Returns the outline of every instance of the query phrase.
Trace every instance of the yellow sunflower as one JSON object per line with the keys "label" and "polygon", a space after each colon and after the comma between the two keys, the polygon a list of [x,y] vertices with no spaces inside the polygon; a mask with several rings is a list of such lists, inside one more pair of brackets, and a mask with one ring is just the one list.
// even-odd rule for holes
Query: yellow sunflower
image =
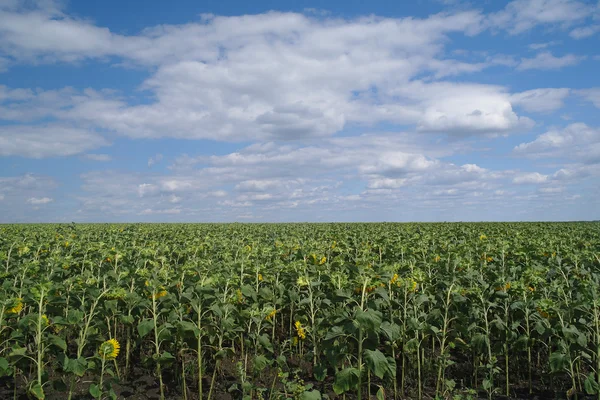
{"label": "yellow sunflower", "polygon": [[23,308],[22,298],[16,298],[14,301],[14,306],[6,310],[7,314],[20,314]]}
{"label": "yellow sunflower", "polygon": [[115,339],[111,339],[106,341],[100,345],[98,352],[100,356],[105,360],[111,360],[116,359],[118,355],[120,350],[120,346],[119,342]]}
{"label": "yellow sunflower", "polygon": [[306,338],[306,334],[305,330],[302,326],[301,322],[300,321],[296,321],[295,323],[295,327],[297,332],[298,337],[302,340],[303,340]]}

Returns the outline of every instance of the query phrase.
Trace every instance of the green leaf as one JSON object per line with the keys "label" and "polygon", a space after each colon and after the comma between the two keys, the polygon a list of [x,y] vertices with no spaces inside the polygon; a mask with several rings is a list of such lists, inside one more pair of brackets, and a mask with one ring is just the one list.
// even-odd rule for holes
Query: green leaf
{"label": "green leaf", "polygon": [[481,352],[486,348],[488,341],[489,340],[487,335],[483,334],[477,334],[475,335],[474,335],[471,341],[471,346],[472,344],[473,348],[480,352]]}
{"label": "green leaf", "polygon": [[89,388],[89,392],[91,396],[98,399],[101,395],[99,387],[97,384],[91,384]]}
{"label": "green leaf", "polygon": [[262,346],[264,348],[270,352],[272,353],[274,350],[273,351],[273,346],[269,339],[269,337],[265,334],[262,335],[258,337],[258,341]]}
{"label": "green leaf", "polygon": [[385,400],[385,392],[383,387],[381,386],[379,386],[379,388],[376,394],[376,399],[379,400]]}
{"label": "green leaf", "polygon": [[322,340],[329,341],[334,339],[345,335],[345,333],[342,327],[340,326],[333,326],[327,333],[324,339]]}
{"label": "green leaf", "polygon": [[382,323],[382,316],[381,312],[369,309],[370,310],[364,311],[357,309],[355,317],[359,327],[367,331],[374,332],[378,332]]}
{"label": "green leaf", "polygon": [[550,367],[552,372],[558,372],[562,371],[567,368],[568,362],[566,355],[562,353],[555,352],[550,355],[549,360]]}
{"label": "green leaf", "polygon": [[379,378],[382,379],[386,373],[390,372],[387,358],[381,351],[377,350],[365,350],[365,361],[368,368],[371,372]]}
{"label": "green leaf", "polygon": [[63,371],[68,372],[75,374],[77,376],[82,377],[85,373],[88,364],[87,360],[83,357],[79,357],[78,359],[73,359],[65,358],[63,365]]}
{"label": "green leaf", "polygon": [[484,390],[489,391],[492,389],[492,381],[488,379],[484,379],[482,382],[482,386]]}
{"label": "green leaf", "polygon": [[67,322],[74,325],[77,324],[84,319],[84,314],[82,311],[78,310],[71,309],[68,311],[67,318]]}
{"label": "green leaf", "polygon": [[56,346],[62,350],[65,351],[67,350],[67,345],[65,341],[65,340],[58,336],[51,334],[48,337],[51,344]]}
{"label": "green leaf", "polygon": [[12,348],[11,351],[8,356],[10,358],[8,359],[18,360],[26,355],[26,351],[27,349],[22,347],[18,347],[16,348]]}
{"label": "green leaf", "polygon": [[320,382],[324,381],[327,375],[327,369],[325,366],[321,365],[317,365],[313,370],[313,374],[316,380]]}
{"label": "green leaf", "polygon": [[600,388],[600,386],[596,380],[593,372],[589,372],[591,373],[589,374],[584,382],[584,386],[586,393],[591,395],[593,394],[597,394]]}
{"label": "green leaf", "polygon": [[401,328],[399,325],[387,321],[383,322],[381,326],[381,330],[389,340],[393,342],[399,340],[401,335]]}
{"label": "green leaf", "polygon": [[189,332],[193,333],[195,337],[198,337],[200,332],[196,325],[188,321],[180,321],[178,324],[178,328],[180,332],[185,333],[185,332]]}
{"label": "green leaf", "polygon": [[139,336],[142,338],[144,337],[154,329],[154,321],[151,319],[144,319],[139,323],[137,328]]}
{"label": "green leaf", "polygon": [[164,351],[160,356],[158,360],[160,361],[161,365],[163,365],[171,362],[175,360],[176,358],[170,353],[166,351]]}
{"label": "green leaf", "polygon": [[7,359],[3,357],[0,357],[0,374],[1,374],[9,369],[9,363]]}
{"label": "green leaf", "polygon": [[44,393],[42,385],[38,382],[37,382],[29,388],[29,393],[31,393],[36,399],[41,400],[45,399],[45,393]]}
{"label": "green leaf", "polygon": [[347,368],[337,372],[335,378],[333,388],[335,393],[339,395],[356,387],[358,383],[360,373],[358,369],[354,368]]}
{"label": "green leaf", "polygon": [[260,372],[264,370],[268,364],[268,362],[267,358],[263,355],[258,355],[260,356],[255,357],[253,365],[256,372]]}
{"label": "green leaf", "polygon": [[306,391],[302,393],[299,397],[299,400],[321,400],[322,397],[320,392],[317,390],[312,390],[310,391]]}

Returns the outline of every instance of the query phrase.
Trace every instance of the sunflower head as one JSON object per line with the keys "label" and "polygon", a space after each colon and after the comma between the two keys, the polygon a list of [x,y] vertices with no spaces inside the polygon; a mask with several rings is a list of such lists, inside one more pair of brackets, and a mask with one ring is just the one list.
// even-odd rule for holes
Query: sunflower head
{"label": "sunflower head", "polygon": [[19,298],[14,299],[14,300],[11,308],[7,309],[7,311],[6,311],[8,315],[13,314],[20,314],[21,310],[22,312],[23,306],[22,300],[23,299]]}
{"label": "sunflower head", "polygon": [[120,346],[119,342],[115,339],[111,339],[106,341],[100,345],[98,352],[101,358],[105,360],[111,360],[116,359],[118,355],[120,350]]}
{"label": "sunflower head", "polygon": [[167,295],[168,293],[165,289],[164,291],[164,287],[161,287],[161,289],[153,294],[152,297],[156,300],[161,298]]}
{"label": "sunflower head", "polygon": [[296,321],[295,324],[295,326],[298,338],[302,339],[303,341],[306,337],[306,332],[300,321]]}

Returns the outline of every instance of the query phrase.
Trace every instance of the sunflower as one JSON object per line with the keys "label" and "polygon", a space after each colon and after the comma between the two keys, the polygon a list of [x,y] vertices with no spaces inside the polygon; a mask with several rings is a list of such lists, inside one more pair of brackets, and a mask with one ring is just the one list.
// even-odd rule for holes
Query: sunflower
{"label": "sunflower", "polygon": [[116,359],[118,355],[120,350],[120,346],[119,342],[115,339],[111,339],[106,341],[100,345],[98,352],[100,356],[105,360],[111,360]]}
{"label": "sunflower", "polygon": [[301,322],[300,321],[296,321],[295,323],[295,327],[297,332],[298,337],[302,340],[303,340],[306,338],[306,334],[305,330],[302,326]]}
{"label": "sunflower", "polygon": [[160,288],[162,289],[154,294],[153,293],[153,297],[155,300],[163,297],[167,295],[168,293],[164,288]]}
{"label": "sunflower", "polygon": [[7,314],[20,314],[23,308],[22,298],[16,298],[13,303],[14,305],[13,307],[6,310]]}
{"label": "sunflower", "polygon": [[270,321],[271,321],[274,316],[276,315],[277,311],[278,310],[274,309],[265,317],[265,320]]}

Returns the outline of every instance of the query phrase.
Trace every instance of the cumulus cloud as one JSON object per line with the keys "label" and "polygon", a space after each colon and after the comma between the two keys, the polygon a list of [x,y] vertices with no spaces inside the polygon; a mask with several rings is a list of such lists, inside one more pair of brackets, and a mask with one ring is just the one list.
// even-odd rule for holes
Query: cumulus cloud
{"label": "cumulus cloud", "polygon": [[[110,162],[111,156],[95,149],[110,144],[107,138],[122,137],[139,140],[161,138],[227,142],[226,151],[211,155],[211,145],[196,154],[196,148],[171,139],[168,143],[186,152],[160,171],[151,168],[133,171],[100,169],[109,164],[86,164],[99,169],[81,174],[82,189],[68,199],[79,204],[77,219],[92,220],[103,214],[113,220],[137,218],[141,220],[227,220],[241,218],[339,219],[420,219],[475,218],[464,205],[477,209],[478,216],[510,215],[541,196],[577,202],[587,199],[585,190],[570,192],[574,181],[598,178],[596,129],[575,124],[565,128],[555,128],[515,148],[513,154],[536,159],[554,155],[562,161],[544,169],[544,175],[535,159],[530,170],[511,170],[489,161],[502,150],[492,138],[526,132],[536,124],[521,113],[547,113],[558,110],[572,92],[598,105],[596,89],[574,90],[565,87],[521,89],[476,82],[487,68],[556,69],[579,63],[585,58],[574,54],[555,55],[547,50],[559,41],[540,42],[528,46],[537,52],[530,58],[491,51],[461,51],[455,45],[488,29],[520,34],[541,26],[578,37],[587,36],[591,5],[578,0],[515,0],[491,16],[462,7],[423,18],[388,18],[376,16],[342,18],[319,12],[294,13],[278,12],[238,16],[203,15],[186,24],[157,26],[123,35],[67,13],[59,2],[0,0],[0,71],[26,64],[70,63],[79,66],[92,62],[139,68],[146,72],[135,92],[70,87],[41,89],[0,86],[0,155],[36,158],[81,155],[79,159]],[[31,174],[0,179],[2,202],[32,215],[38,204],[54,202],[48,209],[64,203],[53,191],[57,183]],[[161,153],[147,159],[148,168],[164,160]],[[376,128],[390,131],[365,134]],[[474,153],[492,156],[472,158]]]}
{"label": "cumulus cloud", "polygon": [[[514,112],[501,89],[413,80],[418,76],[429,75],[435,78],[479,71],[490,66],[507,64],[503,58],[491,57],[482,62],[470,63],[447,58],[441,50],[450,33],[477,34],[482,30],[483,16],[475,10],[436,14],[423,19],[368,17],[344,19],[330,17],[314,18],[303,14],[275,12],[235,17],[203,16],[201,21],[183,25],[167,25],[148,29],[136,36],[121,36],[60,13],[43,20],[44,12],[27,10],[5,12],[10,28],[4,27],[5,51],[18,48],[23,51],[9,54],[17,59],[23,53],[40,61],[51,56],[63,59],[113,55],[135,63],[156,66],[155,72],[141,86],[154,93],[156,101],[132,105],[111,91],[76,91],[70,88],[47,91],[4,89],[9,106],[0,107],[0,118],[22,122],[51,117],[82,125],[88,124],[134,138],[163,137],[228,141],[308,139],[331,136],[350,124],[387,122],[418,125],[419,130],[466,134],[512,130],[522,122]],[[44,41],[18,33],[23,21],[36,21],[45,37]],[[397,99],[393,92],[409,86],[420,86],[427,95],[416,98],[408,93]],[[458,102],[465,110],[451,104],[451,92],[462,94]],[[61,32],[78,37],[70,42]],[[440,90],[445,92],[445,99],[438,96]]]}
{"label": "cumulus cloud", "polygon": [[537,184],[546,182],[549,176],[541,174],[537,172],[533,172],[531,173],[522,173],[513,178],[513,183],[518,184]]}
{"label": "cumulus cloud", "polygon": [[549,157],[570,159],[589,164],[600,163],[600,129],[590,127],[583,123],[573,123],[564,128],[554,128],[538,136],[534,141],[520,144],[514,148],[514,153],[532,158],[545,158]]}
{"label": "cumulus cloud", "polygon": [[533,122],[525,117],[520,117],[513,111],[509,95],[502,87],[490,85],[441,82],[426,84],[417,81],[403,87],[390,90],[391,95],[404,97],[410,101],[405,108],[410,117],[416,119],[418,130],[425,132],[437,132],[460,136],[466,136],[483,133],[494,134],[504,134],[514,130],[532,127]]}

